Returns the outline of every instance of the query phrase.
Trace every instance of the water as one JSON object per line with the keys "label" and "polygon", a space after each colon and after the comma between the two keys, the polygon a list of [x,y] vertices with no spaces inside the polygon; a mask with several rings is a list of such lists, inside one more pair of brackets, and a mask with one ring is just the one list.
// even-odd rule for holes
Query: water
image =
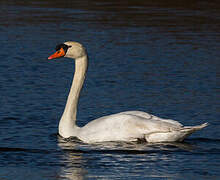
{"label": "water", "polygon": [[[220,32],[220,7],[218,1],[187,1],[183,3],[170,1],[101,1],[97,0],[89,1],[74,1],[66,3],[56,0],[52,1],[31,0],[33,1],[1,1],[0,22],[1,58],[0,67],[0,179],[8,180],[15,179],[19,180],[28,179],[133,179],[220,179],[220,148],[219,97],[218,90],[219,82]],[[86,47],[90,58],[86,82],[79,101],[78,125],[82,126],[91,120],[101,116],[128,110],[142,110],[161,117],[175,119],[186,125],[194,125],[206,122],[210,123],[209,127],[191,136],[184,143],[154,144],[148,144],[144,142],[130,143],[106,143],[90,145],[82,143],[75,139],[64,141],[57,136],[57,126],[64,107],[72,79],[74,64],[73,60],[63,59],[48,61],[47,57],[54,52],[55,45],[70,40],[79,41]]]}

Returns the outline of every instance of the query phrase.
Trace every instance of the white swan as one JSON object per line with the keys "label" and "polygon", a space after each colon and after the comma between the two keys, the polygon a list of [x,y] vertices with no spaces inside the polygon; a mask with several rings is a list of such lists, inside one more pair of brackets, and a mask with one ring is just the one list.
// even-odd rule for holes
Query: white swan
{"label": "white swan", "polygon": [[102,117],[92,121],[87,124],[83,127],[77,127],[76,122],[77,106],[80,93],[84,81],[87,68],[87,54],[85,49],[80,43],[74,42],[66,42],[63,44],[61,44],[56,47],[56,52],[47,59],[52,59],[60,57],[65,57],[75,59],[75,71],[73,80],[72,84],[65,108],[63,114],[59,123],[59,135],[65,138],[73,136],[78,138],[84,142],[89,143],[101,142],[110,141],[135,141],[139,139],[144,139],[148,142],[168,142],[181,141],[192,133],[205,127],[209,124],[207,123],[196,126],[184,126],[180,123],[176,121],[168,119],[163,119],[147,113],[139,111],[128,111]]}

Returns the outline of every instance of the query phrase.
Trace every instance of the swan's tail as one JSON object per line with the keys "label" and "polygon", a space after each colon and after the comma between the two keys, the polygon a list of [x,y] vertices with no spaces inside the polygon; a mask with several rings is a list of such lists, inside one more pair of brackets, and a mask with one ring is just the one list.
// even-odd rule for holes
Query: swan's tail
{"label": "swan's tail", "polygon": [[208,123],[205,123],[200,125],[194,126],[185,126],[180,129],[172,131],[166,132],[155,132],[147,134],[145,134],[145,138],[147,142],[178,142],[176,141],[180,142],[184,140],[185,138],[189,136],[193,133],[199,130],[204,128],[204,127],[208,126]]}
{"label": "swan's tail", "polygon": [[180,131],[181,133],[179,134],[181,134],[178,140],[178,141],[182,141],[187,137],[191,135],[193,133],[206,127],[207,125],[208,127],[208,123],[203,123],[203,124],[195,126],[184,126]]}
{"label": "swan's tail", "polygon": [[205,123],[200,125],[194,126],[184,126],[181,130],[181,131],[186,132],[192,133],[199,130],[204,128],[210,124],[207,123]]}

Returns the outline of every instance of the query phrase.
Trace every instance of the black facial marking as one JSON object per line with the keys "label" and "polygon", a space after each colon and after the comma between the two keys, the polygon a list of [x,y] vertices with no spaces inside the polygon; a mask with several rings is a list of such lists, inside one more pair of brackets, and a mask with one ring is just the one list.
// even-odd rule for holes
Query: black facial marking
{"label": "black facial marking", "polygon": [[60,50],[62,47],[64,49],[65,53],[67,52],[68,48],[72,47],[65,44],[60,44],[58,45],[57,45],[55,49],[56,49],[56,51]]}

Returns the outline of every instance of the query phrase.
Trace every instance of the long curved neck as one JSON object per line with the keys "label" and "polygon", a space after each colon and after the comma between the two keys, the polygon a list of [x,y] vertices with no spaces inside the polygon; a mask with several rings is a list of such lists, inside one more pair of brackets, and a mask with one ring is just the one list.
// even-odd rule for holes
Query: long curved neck
{"label": "long curved neck", "polygon": [[61,131],[63,132],[59,132],[60,134],[67,133],[62,131],[68,131],[69,129],[77,127],[76,126],[76,122],[77,108],[79,96],[84,82],[85,76],[87,69],[87,58],[86,54],[85,56],[75,59],[75,71],[71,87],[68,97],[64,112],[63,113],[62,117],[59,124],[59,131]]}

